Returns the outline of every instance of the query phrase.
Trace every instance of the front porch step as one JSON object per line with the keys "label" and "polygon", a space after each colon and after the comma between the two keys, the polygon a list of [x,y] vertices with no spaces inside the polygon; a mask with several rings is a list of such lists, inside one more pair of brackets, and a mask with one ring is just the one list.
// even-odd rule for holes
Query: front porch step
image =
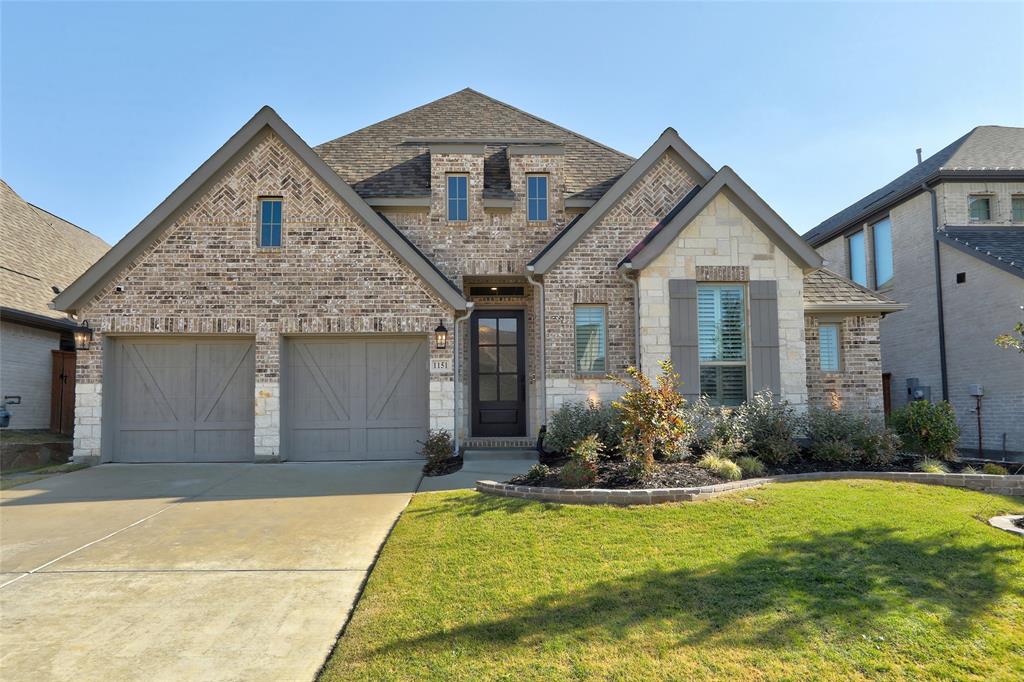
{"label": "front porch step", "polygon": [[511,460],[531,460],[536,461],[539,455],[535,449],[513,448],[490,448],[486,449],[476,448],[467,448],[464,452],[463,457],[464,465],[473,462]]}
{"label": "front porch step", "polygon": [[503,449],[507,448],[516,449],[534,449],[536,444],[536,439],[528,437],[472,437],[465,440],[463,444],[466,449]]}

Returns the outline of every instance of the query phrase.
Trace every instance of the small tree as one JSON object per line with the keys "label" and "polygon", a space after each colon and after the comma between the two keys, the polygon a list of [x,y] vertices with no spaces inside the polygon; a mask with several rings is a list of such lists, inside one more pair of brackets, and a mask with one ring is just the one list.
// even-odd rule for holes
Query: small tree
{"label": "small tree", "polygon": [[656,458],[678,454],[684,447],[690,428],[681,415],[681,411],[686,401],[677,390],[679,375],[674,371],[671,361],[660,362],[661,372],[655,383],[634,366],[627,369],[628,379],[613,376],[609,378],[627,389],[621,398],[611,404],[620,412],[623,425],[622,450],[625,457],[644,475],[652,470]]}
{"label": "small tree", "polygon": [[996,337],[995,344],[999,347],[1024,353],[1024,322],[1020,322],[1015,325],[1013,332]]}
{"label": "small tree", "polygon": [[950,403],[943,401],[932,403],[922,400],[911,402],[893,412],[891,419],[892,426],[909,448],[918,453],[950,460],[956,459],[956,445],[961,434],[956,421],[955,413]]}

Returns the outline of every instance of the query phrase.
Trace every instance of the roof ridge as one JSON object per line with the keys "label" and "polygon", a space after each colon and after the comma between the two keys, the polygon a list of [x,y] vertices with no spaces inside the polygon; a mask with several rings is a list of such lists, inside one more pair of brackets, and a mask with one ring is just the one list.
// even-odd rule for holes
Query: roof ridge
{"label": "roof ridge", "polygon": [[572,130],[514,106],[471,88],[467,87],[458,92],[469,92],[492,102],[505,107],[517,113],[524,115],[537,121],[554,127],[575,137],[600,147],[620,156],[626,160],[635,161],[635,158],[616,149]]}
{"label": "roof ridge", "polygon": [[29,206],[40,211],[84,232],[91,236],[106,242],[99,236],[89,230],[46,209],[31,202],[27,201],[26,202]]}
{"label": "roof ridge", "polygon": [[384,124],[393,120],[424,108],[455,96],[470,89],[465,87],[463,90],[456,91],[401,112],[381,120],[370,123],[362,127],[339,136],[335,137],[311,147],[314,149],[324,146],[332,142],[346,138],[376,126]]}

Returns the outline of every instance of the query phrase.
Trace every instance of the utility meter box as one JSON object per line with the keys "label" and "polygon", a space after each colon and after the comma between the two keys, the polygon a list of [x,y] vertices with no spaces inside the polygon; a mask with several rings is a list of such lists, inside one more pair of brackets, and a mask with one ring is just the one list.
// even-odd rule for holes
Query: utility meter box
{"label": "utility meter box", "polygon": [[984,395],[983,386],[980,384],[973,384],[969,386],[969,395],[975,397],[981,397]]}

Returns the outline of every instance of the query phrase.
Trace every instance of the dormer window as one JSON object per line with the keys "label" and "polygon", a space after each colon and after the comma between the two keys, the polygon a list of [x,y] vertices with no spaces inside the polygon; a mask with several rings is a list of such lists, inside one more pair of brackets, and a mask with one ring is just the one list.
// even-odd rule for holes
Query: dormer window
{"label": "dormer window", "polygon": [[548,220],[548,177],[545,175],[527,175],[527,217],[528,221],[544,221]]}
{"label": "dormer window", "polygon": [[455,221],[459,222],[468,220],[468,175],[449,175],[447,178],[447,217],[449,221]]}

